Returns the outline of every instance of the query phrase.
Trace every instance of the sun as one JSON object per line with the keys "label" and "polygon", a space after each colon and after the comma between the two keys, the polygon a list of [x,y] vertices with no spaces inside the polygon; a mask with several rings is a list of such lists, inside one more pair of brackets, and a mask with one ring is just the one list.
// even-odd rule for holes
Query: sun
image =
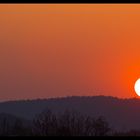
{"label": "sun", "polygon": [[140,96],[140,77],[135,83],[134,88],[137,95]]}

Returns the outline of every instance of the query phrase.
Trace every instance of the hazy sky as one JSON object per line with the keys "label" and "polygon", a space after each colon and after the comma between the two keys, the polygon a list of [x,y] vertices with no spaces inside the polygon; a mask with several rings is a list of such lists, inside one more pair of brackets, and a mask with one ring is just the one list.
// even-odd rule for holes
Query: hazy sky
{"label": "hazy sky", "polygon": [[76,95],[108,95],[127,98],[136,96],[134,90],[134,83],[140,76],[140,4],[107,4],[38,4],[34,5],[29,4],[17,5],[12,4],[10,5],[5,5],[1,4],[0,7],[0,100],[36,98],[43,98]]}

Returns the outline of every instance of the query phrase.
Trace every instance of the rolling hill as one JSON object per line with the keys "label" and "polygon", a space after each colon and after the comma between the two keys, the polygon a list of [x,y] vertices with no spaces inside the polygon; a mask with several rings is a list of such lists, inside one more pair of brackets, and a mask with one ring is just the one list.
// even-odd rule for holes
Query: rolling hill
{"label": "rolling hill", "polygon": [[114,97],[108,96],[91,96],[93,97],[85,96],[73,96],[69,97],[65,97],[48,99],[27,100],[15,101],[1,102],[0,105],[0,113],[6,113],[29,120],[33,119],[36,115],[47,109],[49,109],[58,114],[61,113],[66,110],[74,110],[87,115],[94,116],[95,118],[100,116],[104,116],[109,123],[112,128],[122,130],[135,129],[139,129],[140,131],[140,100],[135,98],[127,99],[122,99]]}

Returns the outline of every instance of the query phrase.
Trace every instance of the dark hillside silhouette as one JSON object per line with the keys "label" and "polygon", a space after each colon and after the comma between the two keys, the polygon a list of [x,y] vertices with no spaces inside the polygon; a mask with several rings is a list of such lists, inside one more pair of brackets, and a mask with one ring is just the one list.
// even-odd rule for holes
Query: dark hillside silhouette
{"label": "dark hillside silhouette", "polygon": [[74,110],[81,113],[82,115],[86,115],[92,117],[97,118],[100,116],[104,116],[111,126],[113,128],[121,131],[123,130],[136,129],[140,129],[140,100],[138,99],[121,99],[113,97],[104,96],[82,97],[78,97],[72,96],[74,97],[65,97],[61,98],[47,99],[20,101],[16,101],[6,102],[0,103],[0,113],[4,112],[10,114],[14,115],[18,117],[24,118],[28,120],[32,120],[36,115],[44,111],[48,108],[55,114],[60,114],[64,112],[66,110]]}

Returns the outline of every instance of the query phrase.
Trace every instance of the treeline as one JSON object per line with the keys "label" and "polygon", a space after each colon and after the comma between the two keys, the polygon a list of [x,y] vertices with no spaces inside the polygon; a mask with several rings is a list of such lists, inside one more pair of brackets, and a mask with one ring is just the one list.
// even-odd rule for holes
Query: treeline
{"label": "treeline", "polygon": [[9,121],[6,117],[1,120],[0,121],[0,136],[140,136],[140,131],[134,130],[133,130],[126,132],[117,132],[112,129],[109,124],[104,117],[99,117],[95,119],[95,118],[89,116],[83,115],[75,111],[66,111],[61,114],[57,115],[53,113],[49,110],[43,112],[35,117],[30,123],[25,125],[22,119],[17,118],[12,125],[11,125]]}

